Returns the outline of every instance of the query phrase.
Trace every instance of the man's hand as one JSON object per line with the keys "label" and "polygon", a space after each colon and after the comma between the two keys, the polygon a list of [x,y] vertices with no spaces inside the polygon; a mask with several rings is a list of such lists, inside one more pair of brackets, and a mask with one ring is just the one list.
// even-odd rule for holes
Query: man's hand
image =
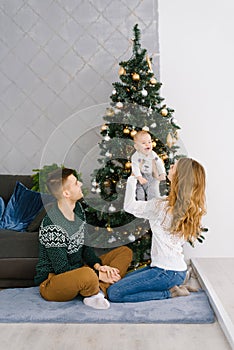
{"label": "man's hand", "polygon": [[120,273],[119,275],[119,270],[116,268],[105,265],[104,266],[100,266],[99,270],[98,268],[99,274],[99,280],[104,282],[113,284],[114,283],[120,280],[121,278]]}

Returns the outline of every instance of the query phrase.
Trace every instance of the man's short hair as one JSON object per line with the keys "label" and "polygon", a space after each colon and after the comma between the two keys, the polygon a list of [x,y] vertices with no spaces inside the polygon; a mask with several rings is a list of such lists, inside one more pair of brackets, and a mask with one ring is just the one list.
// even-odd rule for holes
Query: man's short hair
{"label": "man's short hair", "polygon": [[54,197],[58,199],[61,195],[61,193],[62,187],[67,178],[71,175],[75,175],[75,173],[74,169],[66,168],[59,168],[55,170],[54,170],[48,174],[47,180],[46,184],[49,191]]}

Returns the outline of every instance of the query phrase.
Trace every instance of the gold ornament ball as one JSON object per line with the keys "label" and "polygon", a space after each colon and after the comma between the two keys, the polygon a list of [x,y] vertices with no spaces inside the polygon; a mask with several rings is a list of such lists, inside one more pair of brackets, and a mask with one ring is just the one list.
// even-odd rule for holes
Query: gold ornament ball
{"label": "gold ornament ball", "polygon": [[132,75],[132,79],[136,81],[139,81],[140,79],[140,77],[138,73],[133,73]]}
{"label": "gold ornament ball", "polygon": [[110,181],[109,180],[105,180],[103,183],[105,187],[109,187],[110,185]]}
{"label": "gold ornament ball", "polygon": [[161,111],[161,115],[165,117],[168,115],[168,110],[165,108],[164,107]]}
{"label": "gold ornament ball", "polygon": [[126,127],[125,129],[124,127],[123,133],[125,134],[129,134],[130,132],[130,130]]}
{"label": "gold ornament ball", "polygon": [[106,115],[109,116],[113,116],[115,113],[113,108],[107,108],[106,111]]}
{"label": "gold ornament ball", "polygon": [[152,141],[152,147],[155,148],[156,146],[156,141]]}
{"label": "gold ornament ball", "polygon": [[121,75],[125,75],[126,73],[125,69],[122,67],[120,67],[118,72],[120,76]]}
{"label": "gold ornament ball", "polygon": [[107,130],[108,127],[105,123],[101,128],[102,132],[103,131]]}
{"label": "gold ornament ball", "polygon": [[110,226],[106,226],[108,227],[106,228],[108,232],[113,232],[113,230]]}
{"label": "gold ornament ball", "polygon": [[150,82],[153,86],[154,85],[158,82],[157,81],[153,76],[150,80]]}
{"label": "gold ornament ball", "polygon": [[125,164],[125,168],[128,169],[132,168],[131,167],[131,162],[129,161],[128,160]]}
{"label": "gold ornament ball", "polygon": [[136,134],[137,132],[134,128],[130,133],[131,137],[134,137]]}

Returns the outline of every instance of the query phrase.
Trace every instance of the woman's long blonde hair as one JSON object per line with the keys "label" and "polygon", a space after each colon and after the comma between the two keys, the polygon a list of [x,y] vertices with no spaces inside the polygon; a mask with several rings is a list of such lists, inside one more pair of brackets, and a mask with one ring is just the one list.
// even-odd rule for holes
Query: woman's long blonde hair
{"label": "woman's long blonde hair", "polygon": [[193,159],[187,158],[180,158],[177,163],[175,172],[171,181],[171,187],[168,199],[168,208],[172,215],[171,232],[179,234],[187,240],[193,241],[198,237],[201,230],[201,218],[206,213],[205,198],[205,184],[206,186],[205,171],[203,166]]}

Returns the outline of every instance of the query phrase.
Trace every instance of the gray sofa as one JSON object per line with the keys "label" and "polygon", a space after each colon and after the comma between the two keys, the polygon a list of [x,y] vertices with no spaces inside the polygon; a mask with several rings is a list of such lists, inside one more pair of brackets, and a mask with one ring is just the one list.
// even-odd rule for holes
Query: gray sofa
{"label": "gray sofa", "polygon": [[[35,268],[38,258],[38,230],[34,232],[22,232],[0,229],[0,288],[21,287],[27,287],[35,285],[33,280],[35,273]],[[27,187],[31,188],[33,183],[30,175],[0,175],[0,195],[6,204],[13,193],[16,181],[19,181]]]}

